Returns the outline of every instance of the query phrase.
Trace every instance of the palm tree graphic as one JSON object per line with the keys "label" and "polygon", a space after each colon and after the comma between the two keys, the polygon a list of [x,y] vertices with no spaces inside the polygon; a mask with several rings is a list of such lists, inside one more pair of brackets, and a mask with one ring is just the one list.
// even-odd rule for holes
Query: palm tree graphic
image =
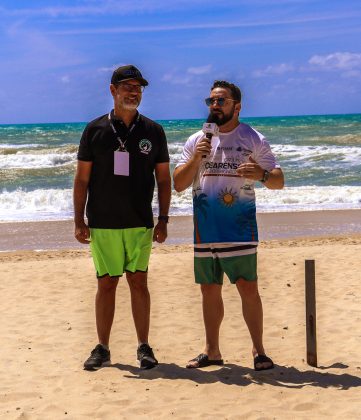
{"label": "palm tree graphic", "polygon": [[251,240],[254,241],[256,240],[256,231],[257,233],[256,225],[255,221],[249,217],[246,213],[241,212],[237,215],[236,222],[238,226],[238,227],[242,233],[247,231],[248,229],[251,235]]}
{"label": "palm tree graphic", "polygon": [[199,231],[198,222],[198,218],[202,215],[205,219],[207,218],[207,214],[206,207],[210,207],[206,199],[207,195],[203,193],[202,193],[198,195],[195,193],[193,197],[194,219],[195,237],[196,235],[196,243],[201,243],[201,239]]}

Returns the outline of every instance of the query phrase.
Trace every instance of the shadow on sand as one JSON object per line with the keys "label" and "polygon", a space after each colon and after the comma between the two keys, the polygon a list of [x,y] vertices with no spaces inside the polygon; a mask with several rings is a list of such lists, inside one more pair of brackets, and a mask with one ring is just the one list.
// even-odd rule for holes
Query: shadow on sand
{"label": "shadow on sand", "polygon": [[[129,372],[131,375],[124,374],[125,378],[138,379],[145,379],[152,380],[161,378],[171,380],[191,380],[198,384],[207,384],[219,382],[229,385],[247,386],[253,384],[266,384],[288,388],[302,388],[306,386],[310,386],[326,388],[331,387],[337,388],[343,390],[361,386],[361,378],[348,374],[338,374],[313,370],[301,371],[294,367],[275,365],[275,368],[271,370],[256,372],[252,369],[232,364],[227,364],[217,369],[212,368],[212,370],[190,369],[173,364],[162,363],[152,370],[142,370],[133,366],[116,363],[109,366],[125,372]],[[341,363],[336,363],[331,366],[318,368],[321,370],[336,368],[347,368],[348,366]]]}

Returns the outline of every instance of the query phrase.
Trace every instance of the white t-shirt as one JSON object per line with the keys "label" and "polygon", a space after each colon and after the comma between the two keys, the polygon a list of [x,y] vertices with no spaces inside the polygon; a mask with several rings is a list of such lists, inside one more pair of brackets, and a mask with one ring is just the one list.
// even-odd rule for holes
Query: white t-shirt
{"label": "white t-shirt", "polygon": [[[236,170],[241,163],[249,162],[249,155],[264,169],[270,171],[279,166],[265,137],[247,124],[241,123],[229,133],[219,133],[219,137],[212,137],[212,150],[210,155],[203,159],[193,184],[194,239],[194,243],[235,243],[254,244],[258,243],[254,181],[237,175]],[[197,142],[204,137],[204,133],[200,131],[189,137],[184,147],[182,155],[177,167],[187,163],[195,152]]]}

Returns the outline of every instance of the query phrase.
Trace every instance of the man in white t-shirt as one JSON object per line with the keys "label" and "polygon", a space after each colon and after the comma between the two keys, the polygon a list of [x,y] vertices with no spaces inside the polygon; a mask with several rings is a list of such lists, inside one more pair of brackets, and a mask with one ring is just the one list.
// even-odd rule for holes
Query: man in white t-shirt
{"label": "man in white t-shirt", "polygon": [[224,272],[237,288],[242,301],[243,315],[251,335],[253,346],[254,370],[264,370],[273,368],[273,361],[266,355],[263,343],[263,316],[262,303],[258,292],[257,271],[257,251],[258,239],[254,185],[257,180],[270,189],[282,189],[284,185],[283,173],[276,160],[265,137],[247,124],[238,122],[241,108],[241,93],[239,88],[233,84],[225,81],[215,81],[211,89],[210,97],[205,100],[210,109],[210,119],[218,125],[220,133],[209,141],[201,130],[189,137],[185,145],[181,159],[174,172],[174,184],[176,191],[181,192],[193,184],[194,238],[194,260],[195,282],[201,285],[206,342],[203,352],[188,362],[187,368],[199,368],[211,365],[222,365],[223,361],[219,346],[219,332],[224,312],[221,292]]}

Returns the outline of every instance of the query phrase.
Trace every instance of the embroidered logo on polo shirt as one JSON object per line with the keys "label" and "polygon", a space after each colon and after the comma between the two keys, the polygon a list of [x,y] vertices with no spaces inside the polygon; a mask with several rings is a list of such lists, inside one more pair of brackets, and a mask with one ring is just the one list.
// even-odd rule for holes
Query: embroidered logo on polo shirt
{"label": "embroidered logo on polo shirt", "polygon": [[147,139],[143,139],[139,141],[139,146],[141,153],[147,154],[151,151],[152,147],[152,143]]}

